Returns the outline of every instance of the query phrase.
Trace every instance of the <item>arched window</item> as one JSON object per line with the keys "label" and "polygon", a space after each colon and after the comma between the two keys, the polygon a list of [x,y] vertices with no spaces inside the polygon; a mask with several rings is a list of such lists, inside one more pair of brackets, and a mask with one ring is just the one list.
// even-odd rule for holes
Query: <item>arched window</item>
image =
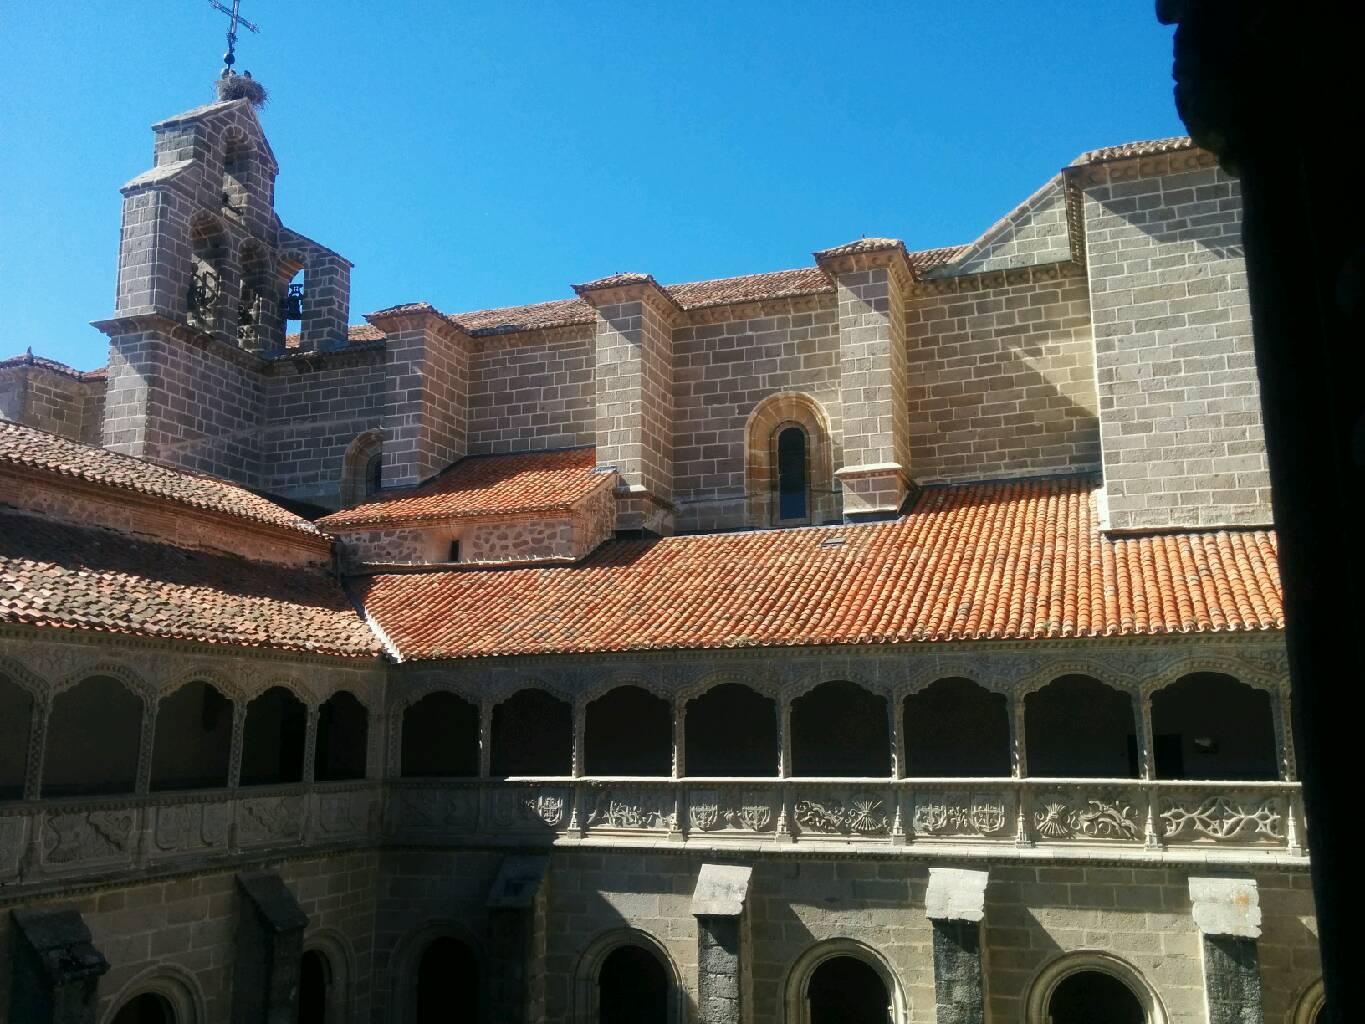
{"label": "arched window", "polygon": [[126,1002],[113,1018],[111,1024],[178,1024],[175,1013],[170,1004],[163,996],[155,993],[143,993]]}
{"label": "arched window", "polygon": [[445,1024],[460,1019],[476,1022],[480,1020],[482,996],[478,960],[466,944],[452,937],[438,937],[428,944],[419,961],[417,970],[414,1024]]}
{"label": "arched window", "polygon": [[810,1024],[890,1024],[892,1003],[890,994],[877,971],[861,958],[841,954],[825,960],[812,972],[807,989]]}
{"label": "arched window", "polygon": [[301,957],[297,1013],[297,1024],[335,1024],[329,1011],[333,1001],[331,997],[332,973],[326,957],[319,950],[306,950]]}
{"label": "arched window", "polygon": [[244,132],[237,130],[228,135],[224,151],[222,203],[226,209],[238,214],[245,213],[252,183],[254,156],[251,145]]}
{"label": "arched window", "polygon": [[827,682],[798,698],[792,703],[791,716],[793,774],[801,776],[889,777],[891,770],[889,727],[886,700],[851,682]]}
{"label": "arched window", "polygon": [[200,789],[226,786],[228,781],[233,722],[233,703],[208,682],[194,681],[161,698],[158,708],[154,741],[151,787],[153,791]]}
{"label": "arched window", "polygon": [[667,969],[651,951],[637,945],[620,945],[604,958],[598,976],[598,1024],[669,1024],[669,981]]}
{"label": "arched window", "polygon": [[218,329],[222,294],[222,268],[226,253],[226,243],[222,228],[215,219],[205,213],[192,220],[190,227],[191,263],[191,279],[188,285],[186,298],[188,323],[202,331],[213,332]]}
{"label": "arched window", "polygon": [[1134,711],[1131,697],[1088,676],[1071,675],[1060,677],[1038,691],[1028,694],[1025,700],[1025,725],[1028,774],[1038,777],[1138,777],[1138,765]]}
{"label": "arched window", "polygon": [[635,686],[620,686],[589,703],[586,710],[585,729],[585,768],[588,775],[667,776],[672,772],[672,713],[667,701]]}
{"label": "arched window", "polygon": [[494,707],[491,728],[491,771],[494,776],[566,776],[572,773],[573,722],[571,705],[539,689],[524,689]]}
{"label": "arched window", "polygon": [[1269,693],[1244,684],[1230,676],[1211,673],[1191,674],[1152,695],[1152,718],[1156,775],[1161,779],[1277,779],[1279,765]]}
{"label": "arched window", "polygon": [[776,436],[776,457],[777,473],[776,486],[777,522],[782,523],[808,522],[810,515],[808,459],[808,445],[806,431],[796,424],[781,427]]}
{"label": "arched window", "polygon": [[479,773],[479,714],[476,706],[452,693],[439,691],[428,694],[408,707],[403,714],[401,752],[401,773],[403,777],[472,777]]}
{"label": "arched window", "polygon": [[243,245],[240,256],[241,272],[238,303],[236,311],[238,344],[243,348],[254,351],[263,347],[270,333],[267,319],[273,319],[275,311],[271,295],[271,274],[269,261],[265,249],[256,242],[248,242]]}
{"label": "arched window", "polygon": [[354,695],[346,691],[339,691],[320,706],[315,751],[314,779],[320,782],[365,778],[368,743],[368,710]]}
{"label": "arched window", "polygon": [[20,799],[24,792],[33,702],[29,692],[0,673],[0,800]]}
{"label": "arched window", "polygon": [[1064,977],[1053,990],[1047,1009],[1047,1020],[1052,1024],[1091,1024],[1100,1020],[1106,1024],[1146,1024],[1146,1014],[1137,996],[1118,978],[1106,972],[1090,970],[1081,970]]}
{"label": "arched window", "polygon": [[302,780],[307,717],[306,708],[302,702],[284,687],[273,687],[254,699],[248,706],[244,731],[240,782],[242,786],[294,783]]}
{"label": "arched window", "polygon": [[1009,725],[1007,701],[1004,695],[990,692],[971,680],[959,678],[941,679],[905,699],[903,706],[907,775],[917,777],[1005,777],[1011,774]]}
{"label": "arched window", "polygon": [[382,435],[376,430],[359,435],[349,446],[343,460],[339,498],[343,506],[355,505],[379,491],[382,485]]}
{"label": "arched window", "polygon": [[143,701],[118,679],[94,676],[59,694],[54,700],[48,727],[42,786],[43,796],[60,796],[133,792],[135,787],[143,716]]}
{"label": "arched window", "polygon": [[688,776],[736,776],[773,777],[778,773],[779,751],[776,702],[741,684],[725,683],[711,688],[688,703],[685,721],[685,768]]}

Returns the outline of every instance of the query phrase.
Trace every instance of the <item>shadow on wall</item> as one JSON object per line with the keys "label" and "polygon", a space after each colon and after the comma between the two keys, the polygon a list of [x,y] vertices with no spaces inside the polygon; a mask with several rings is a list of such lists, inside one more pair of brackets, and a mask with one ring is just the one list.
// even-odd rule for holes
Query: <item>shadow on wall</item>
{"label": "shadow on wall", "polygon": [[[1086,199],[1098,205],[1106,216],[1120,221],[1136,229],[1159,245],[1184,245],[1192,243],[1219,259],[1240,260],[1244,258],[1241,230],[1241,201],[1239,183],[1214,167],[1206,167],[1170,175],[1092,186],[1085,188]],[[1146,201],[1151,196],[1160,197],[1154,204]],[[1093,217],[1087,215],[1087,229]]]}

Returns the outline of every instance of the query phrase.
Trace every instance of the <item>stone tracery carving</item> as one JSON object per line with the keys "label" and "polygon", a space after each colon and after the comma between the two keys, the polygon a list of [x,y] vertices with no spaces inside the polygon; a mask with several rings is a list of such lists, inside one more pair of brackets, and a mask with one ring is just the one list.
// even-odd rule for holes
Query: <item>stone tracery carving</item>
{"label": "stone tracery carving", "polygon": [[1144,834],[1138,818],[1137,803],[1125,793],[1112,793],[1093,798],[1080,798],[1064,794],[1049,794],[1038,801],[1033,813],[1034,827],[1040,836],[1046,839],[1087,838],[1097,839],[1140,840]]}
{"label": "stone tracery carving", "polygon": [[1184,797],[1174,797],[1162,800],[1160,816],[1163,821],[1163,836],[1169,839],[1190,832],[1215,840],[1284,839],[1282,803],[1277,796],[1245,796],[1221,794],[1201,799],[1198,795],[1191,794]]}

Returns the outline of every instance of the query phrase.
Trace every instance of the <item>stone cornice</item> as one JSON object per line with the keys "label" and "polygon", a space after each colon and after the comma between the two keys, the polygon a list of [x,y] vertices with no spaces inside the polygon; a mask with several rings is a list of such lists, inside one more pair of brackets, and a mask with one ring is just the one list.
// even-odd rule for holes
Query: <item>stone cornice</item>
{"label": "stone cornice", "polygon": [[1095,185],[1173,174],[1217,166],[1217,156],[1206,150],[1193,146],[1179,150],[1152,154],[1140,154],[1098,162],[1072,165],[1062,169],[1066,178],[1077,183],[1082,189]]}
{"label": "stone cornice", "polygon": [[1069,278],[1085,277],[1085,265],[1068,260],[1002,270],[990,270],[979,273],[923,280],[913,283],[907,290],[907,297],[948,294],[966,291],[987,290],[1023,284],[1049,283]]}
{"label": "stone cornice", "polygon": [[208,350],[245,368],[263,374],[269,362],[260,356],[223,341],[211,333],[200,330],[174,318],[165,311],[154,310],[116,316],[110,319],[91,321],[91,325],[112,339],[124,335],[136,333],[160,333],[174,340]]}
{"label": "stone cornice", "polygon": [[816,311],[832,303],[836,291],[832,285],[827,291],[766,299],[733,302],[688,308],[679,327],[707,324]]}
{"label": "stone cornice", "polygon": [[813,253],[818,266],[831,278],[872,269],[886,269],[898,279],[903,290],[916,280],[918,276],[915,272],[904,243],[898,240],[870,240]]}
{"label": "stone cornice", "polygon": [[599,311],[605,307],[634,302],[640,302],[657,312],[670,322],[683,317],[685,313],[673,297],[659,285],[651,274],[617,274],[595,281],[571,286],[578,296]]}
{"label": "stone cornice", "polygon": [[472,342],[471,336],[428,303],[421,302],[397,306],[365,314],[367,321],[391,339],[399,333],[419,332],[467,346]]}

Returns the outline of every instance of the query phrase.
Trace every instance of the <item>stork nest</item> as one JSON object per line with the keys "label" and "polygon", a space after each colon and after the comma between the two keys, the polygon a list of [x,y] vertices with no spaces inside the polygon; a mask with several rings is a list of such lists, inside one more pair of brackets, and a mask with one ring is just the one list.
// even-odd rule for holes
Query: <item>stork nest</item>
{"label": "stork nest", "polygon": [[219,101],[227,101],[241,99],[247,99],[254,108],[262,108],[267,100],[267,90],[247,72],[241,75],[231,72],[226,72],[214,83]]}

